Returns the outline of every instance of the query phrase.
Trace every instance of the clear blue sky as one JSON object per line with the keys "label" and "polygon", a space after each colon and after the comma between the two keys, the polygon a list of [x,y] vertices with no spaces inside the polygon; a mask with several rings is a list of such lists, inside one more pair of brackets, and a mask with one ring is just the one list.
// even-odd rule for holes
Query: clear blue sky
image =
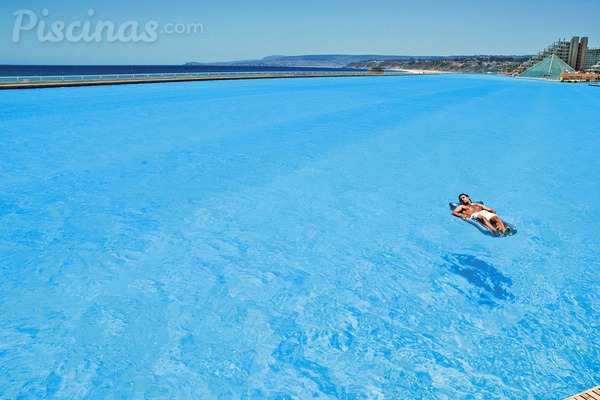
{"label": "clear blue sky", "polygon": [[[208,62],[260,58],[271,55],[329,54],[449,55],[496,54],[533,54],[560,37],[589,36],[591,47],[600,47],[600,2],[596,0],[467,1],[463,0],[311,0],[295,1],[273,0],[187,0],[175,2],[154,2],[134,0],[74,1],[27,0],[16,2],[4,0],[0,5],[0,64],[180,64],[189,61]],[[45,24],[42,34],[49,34],[51,24],[63,21],[62,35],[66,36],[67,26],[73,23],[89,24],[93,32],[99,21],[107,21],[126,30],[115,42],[108,42],[106,30],[99,32],[100,42],[77,40],[80,26],[74,26],[72,40],[41,41],[38,31]],[[131,42],[131,26],[123,26],[128,20],[139,24],[138,33],[144,32],[146,22],[156,21],[155,36],[149,36],[148,42]],[[196,33],[166,33],[165,29],[188,29],[187,24],[196,24]],[[23,9],[20,24],[14,13]],[[14,41],[14,30],[18,31],[18,41]],[[32,13],[37,21],[30,21]],[[45,8],[49,15],[42,15]]]}

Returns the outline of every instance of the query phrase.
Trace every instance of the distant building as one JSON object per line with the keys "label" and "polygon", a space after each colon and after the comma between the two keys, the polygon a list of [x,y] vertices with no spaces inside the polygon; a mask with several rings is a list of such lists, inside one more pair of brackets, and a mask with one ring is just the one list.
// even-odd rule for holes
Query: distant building
{"label": "distant building", "polygon": [[569,58],[567,62],[574,70],[578,71],[582,71],[585,67],[585,63],[588,47],[587,48],[588,41],[588,37],[582,37],[581,40],[576,36],[571,39],[569,50]]}
{"label": "distant building", "polygon": [[372,75],[378,75],[383,74],[385,73],[385,69],[381,67],[372,67],[368,69],[367,74]]}
{"label": "distant building", "polygon": [[544,49],[521,65],[520,70],[524,71],[552,55],[555,55],[576,71],[592,70],[595,65],[600,63],[600,49],[588,49],[588,37],[581,37],[575,36],[570,40],[560,39]]}

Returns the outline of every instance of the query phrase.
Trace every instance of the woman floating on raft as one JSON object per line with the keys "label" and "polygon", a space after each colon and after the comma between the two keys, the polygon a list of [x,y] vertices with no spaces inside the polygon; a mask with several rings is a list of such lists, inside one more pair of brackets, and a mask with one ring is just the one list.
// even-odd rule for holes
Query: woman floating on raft
{"label": "woman floating on raft", "polygon": [[459,195],[460,204],[451,212],[455,216],[461,218],[466,221],[470,219],[477,220],[486,226],[490,231],[498,236],[504,236],[512,234],[510,226],[507,227],[493,209],[491,209],[480,203],[473,203],[467,194],[463,193]]}

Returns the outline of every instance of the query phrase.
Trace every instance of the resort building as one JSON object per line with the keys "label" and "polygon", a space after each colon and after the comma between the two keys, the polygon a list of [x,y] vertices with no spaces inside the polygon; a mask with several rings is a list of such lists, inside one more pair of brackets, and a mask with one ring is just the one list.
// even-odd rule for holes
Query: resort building
{"label": "resort building", "polygon": [[553,55],[557,57],[576,71],[593,70],[595,65],[600,63],[600,49],[588,49],[588,37],[581,37],[575,36],[570,40],[564,39],[560,39],[547,47],[521,65],[520,70],[523,71],[530,68]]}
{"label": "resort building", "polygon": [[598,69],[600,65],[600,48],[596,48],[594,49],[588,49],[586,58],[585,63],[585,70],[594,71],[594,67],[596,68],[596,72],[599,72]]}

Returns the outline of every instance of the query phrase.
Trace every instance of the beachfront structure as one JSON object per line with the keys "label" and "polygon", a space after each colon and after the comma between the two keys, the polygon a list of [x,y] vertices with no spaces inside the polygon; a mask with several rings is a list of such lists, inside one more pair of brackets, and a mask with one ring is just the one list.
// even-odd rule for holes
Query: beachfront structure
{"label": "beachfront structure", "polygon": [[555,55],[572,68],[577,71],[589,70],[591,67],[600,62],[600,49],[588,49],[588,37],[582,37],[574,36],[570,40],[564,39],[560,39],[547,47],[521,65],[520,70],[527,70],[550,56]]}
{"label": "beachfront structure", "polygon": [[560,58],[556,55],[552,54],[529,68],[520,74],[519,77],[526,78],[532,78],[552,80],[560,80],[565,72],[572,73],[576,71],[572,68]]}
{"label": "beachfront structure", "polygon": [[600,65],[600,48],[597,48],[593,49],[588,49],[586,58],[585,63],[585,70],[588,71],[594,72],[594,68],[596,68],[596,72],[599,72],[598,68]]}
{"label": "beachfront structure", "polygon": [[600,63],[598,64],[597,64],[588,69],[588,72],[598,74],[600,74]]}

